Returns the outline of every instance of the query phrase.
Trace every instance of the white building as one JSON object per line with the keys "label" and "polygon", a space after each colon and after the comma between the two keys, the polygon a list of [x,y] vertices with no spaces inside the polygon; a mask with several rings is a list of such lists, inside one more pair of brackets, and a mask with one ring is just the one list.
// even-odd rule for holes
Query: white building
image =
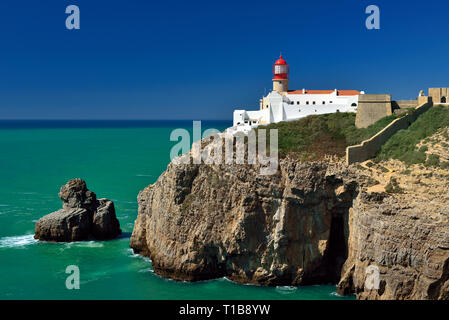
{"label": "white building", "polygon": [[233,126],[227,130],[231,133],[240,131],[246,133],[259,125],[263,125],[285,121],[297,120],[304,117],[315,114],[325,114],[339,112],[356,112],[358,104],[358,96],[365,93],[354,90],[308,90],[304,89],[300,90],[288,90],[288,74],[289,70],[288,65],[282,57],[275,62],[273,69],[273,90],[267,96],[260,99],[260,109],[256,111],[235,110],[233,116]]}

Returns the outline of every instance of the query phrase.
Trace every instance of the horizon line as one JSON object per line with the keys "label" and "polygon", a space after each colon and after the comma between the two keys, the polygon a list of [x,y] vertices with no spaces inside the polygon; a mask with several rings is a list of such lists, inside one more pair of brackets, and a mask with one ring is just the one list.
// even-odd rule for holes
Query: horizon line
{"label": "horizon line", "polygon": [[43,119],[32,119],[10,118],[6,118],[4,119],[0,118],[0,121],[232,121],[232,119]]}

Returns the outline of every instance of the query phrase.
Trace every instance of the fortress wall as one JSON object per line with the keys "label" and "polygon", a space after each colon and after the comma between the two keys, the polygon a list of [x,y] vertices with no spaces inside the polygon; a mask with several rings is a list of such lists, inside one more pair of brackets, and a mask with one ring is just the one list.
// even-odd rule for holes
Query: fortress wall
{"label": "fortress wall", "polygon": [[[402,129],[406,129],[423,113],[430,109],[433,105],[431,97],[425,97],[427,101],[417,107],[412,114],[406,115],[393,121],[386,127],[369,139],[365,140],[361,144],[347,147],[346,152],[346,162],[348,165],[359,162],[363,162],[374,157],[384,144],[397,132]],[[422,102],[425,99],[421,99]]]}
{"label": "fortress wall", "polygon": [[392,114],[392,108],[391,95],[387,94],[364,94],[359,96],[359,103],[357,109],[356,122],[355,124],[357,128],[365,128],[374,123],[378,120],[384,117]]}
{"label": "fortress wall", "polygon": [[409,109],[416,108],[418,105],[418,100],[398,100],[396,101],[392,101],[392,109],[394,114],[399,115],[406,113],[408,110]]}
{"label": "fortress wall", "polygon": [[429,96],[432,97],[434,104],[441,103],[441,100],[444,96],[448,101],[449,97],[449,88],[429,88]]}
{"label": "fortress wall", "polygon": [[400,100],[392,101],[392,105],[393,109],[398,108],[402,109],[415,108],[418,106],[418,102],[415,98],[415,100]]}

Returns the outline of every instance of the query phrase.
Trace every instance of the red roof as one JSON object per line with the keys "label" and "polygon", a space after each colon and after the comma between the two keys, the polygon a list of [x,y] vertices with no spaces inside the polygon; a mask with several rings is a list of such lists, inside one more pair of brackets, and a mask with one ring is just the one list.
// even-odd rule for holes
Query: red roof
{"label": "red roof", "polygon": [[282,55],[280,55],[280,57],[275,63],[275,65],[287,65],[286,61],[282,58]]}
{"label": "red roof", "polygon": [[[337,90],[337,95],[340,96],[350,96],[359,95],[360,93],[359,91],[355,90]],[[305,94],[330,94],[334,92],[336,90],[305,90]],[[304,94],[303,91],[304,90],[292,90],[288,91],[288,94]]]}

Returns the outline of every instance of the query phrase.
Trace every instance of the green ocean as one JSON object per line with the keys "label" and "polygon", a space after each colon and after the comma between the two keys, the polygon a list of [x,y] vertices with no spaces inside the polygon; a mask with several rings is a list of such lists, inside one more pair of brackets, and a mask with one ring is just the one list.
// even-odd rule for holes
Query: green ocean
{"label": "green ocean", "polygon": [[[154,274],[150,260],[134,254],[129,247],[129,240],[137,213],[137,194],[144,187],[155,182],[169,162],[170,150],[176,142],[170,141],[170,132],[177,127],[192,130],[192,122],[181,121],[0,121],[0,299],[352,299],[337,296],[335,285],[300,287],[284,287],[270,288],[258,286],[237,284],[225,279],[194,283],[178,282],[162,278]],[[114,201],[123,234],[119,239],[108,241],[91,241],[71,243],[46,243],[33,240],[35,222],[44,215],[59,209],[62,203],[57,195],[60,187],[72,178],[81,178],[85,180],[89,189],[95,192],[98,198],[108,198]],[[79,290],[67,290],[65,284],[67,276],[65,272],[68,265],[79,266],[81,283]],[[203,129],[212,127],[221,130],[229,126],[229,122],[207,121],[203,123]]]}

